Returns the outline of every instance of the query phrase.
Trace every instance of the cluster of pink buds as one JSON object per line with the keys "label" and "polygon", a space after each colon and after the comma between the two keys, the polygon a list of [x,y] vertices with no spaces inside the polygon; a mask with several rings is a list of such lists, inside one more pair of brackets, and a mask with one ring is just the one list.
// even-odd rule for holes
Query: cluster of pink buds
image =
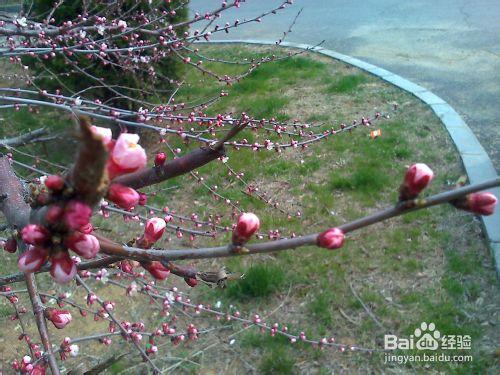
{"label": "cluster of pink buds", "polygon": [[240,246],[244,245],[260,228],[260,220],[255,214],[251,213],[242,213],[238,218],[236,225],[233,230],[232,241],[233,245]]}
{"label": "cluster of pink buds", "polygon": [[31,356],[25,355],[20,362],[16,360],[12,362],[12,367],[16,372],[20,372],[21,374],[38,375],[46,375],[46,365],[43,363],[39,363],[33,366],[33,361]]}
{"label": "cluster of pink buds", "polygon": [[[121,133],[117,139],[113,141],[110,129],[93,126],[90,128],[96,136],[101,139],[109,152],[109,157],[107,165],[108,176],[111,180],[121,175],[134,172],[145,167],[147,163],[147,156],[145,151],[138,143],[140,138],[138,134]],[[132,188],[118,184],[112,184],[109,189],[107,196],[108,199],[120,207],[126,210],[130,210],[140,204],[145,205],[147,196],[138,192]]]}
{"label": "cluster of pink buds", "polygon": [[173,336],[171,337],[171,341],[174,346],[176,346],[180,344],[181,342],[185,341],[185,335],[181,334],[182,335]]}
{"label": "cluster of pink buds", "polygon": [[132,332],[130,335],[131,338],[133,342],[138,343],[142,340],[143,337],[142,334],[141,334],[137,332]]}
{"label": "cluster of pink buds", "polygon": [[[49,258],[51,263],[50,272],[55,280],[60,283],[65,283],[73,279],[76,273],[76,263],[79,258],[72,259],[69,253],[68,248],[83,258],[90,259],[95,257],[100,248],[97,238],[91,235],[93,228],[89,221],[93,211],[87,204],[76,199],[67,199],[70,188],[66,189],[66,181],[60,176],[47,176],[43,181],[47,190],[40,190],[39,196],[46,194],[44,200],[46,204],[45,221],[44,225],[38,224],[28,224],[20,232],[20,236],[25,243],[29,245],[27,251],[22,254],[18,260],[18,266],[22,272],[37,272]],[[9,244],[10,250],[14,248],[13,244]]]}
{"label": "cluster of pink buds", "polygon": [[176,332],[175,328],[170,327],[168,323],[164,322],[166,323],[162,323],[162,330],[165,336],[166,335],[174,335]]}
{"label": "cluster of pink buds", "polygon": [[198,338],[198,329],[193,325],[195,324],[189,324],[187,329],[188,339],[193,340],[199,339]]}
{"label": "cluster of pink buds", "polygon": [[400,188],[400,201],[403,201],[416,198],[430,183],[434,176],[433,172],[426,164],[420,163],[416,163],[409,167],[405,175],[404,180]]}
{"label": "cluster of pink buds", "polygon": [[107,337],[103,338],[100,338],[99,341],[103,344],[107,346],[111,345],[112,343],[112,342],[111,338]]}
{"label": "cluster of pink buds", "polygon": [[73,357],[77,356],[79,352],[79,346],[75,344],[71,344],[71,340],[69,337],[65,337],[62,342],[60,346],[60,357],[62,361],[66,360],[68,356],[68,354]]}
{"label": "cluster of pink buds", "polygon": [[[19,299],[16,294],[12,293],[8,295],[7,294],[7,298],[11,304],[15,304],[19,302]],[[9,286],[1,286],[0,288],[0,292],[8,293],[12,291],[12,288]]]}
{"label": "cluster of pink buds", "polygon": [[317,238],[317,246],[329,249],[337,249],[342,247],[344,243],[344,233],[341,229],[337,228],[331,228],[319,234]]}
{"label": "cluster of pink buds", "polygon": [[94,302],[98,299],[96,295],[93,293],[89,293],[87,296],[86,300],[89,307],[93,305]]}
{"label": "cluster of pink buds", "polygon": [[[400,188],[400,200],[402,201],[415,198],[429,185],[434,176],[433,172],[427,165],[420,163],[411,165],[406,173],[404,180]],[[466,196],[450,202],[451,204],[460,209],[480,215],[493,215],[497,202],[497,198],[492,193],[486,192],[478,192],[469,194]]]}

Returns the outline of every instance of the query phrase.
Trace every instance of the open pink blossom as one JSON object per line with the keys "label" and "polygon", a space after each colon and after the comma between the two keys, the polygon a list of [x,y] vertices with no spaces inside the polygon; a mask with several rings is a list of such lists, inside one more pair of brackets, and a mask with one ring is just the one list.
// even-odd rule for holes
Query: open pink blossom
{"label": "open pink blossom", "polygon": [[19,257],[18,261],[18,265],[19,269],[23,272],[35,272],[39,270],[46,261],[48,257],[48,251],[40,247],[31,247]]}
{"label": "open pink blossom", "polygon": [[232,242],[236,245],[241,245],[247,242],[250,238],[253,235],[257,232],[260,227],[260,220],[255,214],[251,213],[242,213],[238,218],[237,224],[233,231]]}
{"label": "open pink blossom", "polygon": [[66,246],[82,257],[86,259],[90,259],[94,258],[100,249],[99,242],[96,237],[90,234],[86,234],[77,232],[75,232],[66,238],[65,242]]}
{"label": "open pink blossom", "polygon": [[145,167],[147,162],[146,152],[138,143],[140,137],[136,134],[122,133],[118,138],[114,146],[111,156],[112,161],[121,169],[128,172],[134,171]]}
{"label": "open pink blossom", "polygon": [[331,228],[318,235],[317,240],[317,245],[324,248],[331,249],[337,249],[343,246],[344,240],[344,234],[342,230],[338,228]]}
{"label": "open pink blossom", "polygon": [[77,271],[75,262],[72,260],[67,251],[61,251],[51,257],[51,264],[50,273],[56,282],[63,284],[68,282],[73,279]]}
{"label": "open pink blossom", "polygon": [[100,139],[101,139],[105,146],[106,145],[112,140],[112,133],[111,129],[102,127],[95,126],[91,126],[90,128],[92,132],[93,133]]}
{"label": "open pink blossom", "polygon": [[162,236],[165,230],[166,226],[165,221],[161,218],[156,217],[154,218],[148,219],[145,226],[144,237],[148,242],[153,243],[157,242]]}
{"label": "open pink blossom", "polygon": [[45,315],[48,320],[50,320],[57,329],[62,329],[72,321],[72,316],[69,311],[65,310],[60,310],[52,308],[47,308],[45,311]]}

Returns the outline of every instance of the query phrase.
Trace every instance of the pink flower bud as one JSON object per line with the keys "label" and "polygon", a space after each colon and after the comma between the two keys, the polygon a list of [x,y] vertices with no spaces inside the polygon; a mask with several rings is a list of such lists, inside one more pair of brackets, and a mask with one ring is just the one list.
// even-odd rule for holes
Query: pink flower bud
{"label": "pink flower bud", "polygon": [[77,230],[86,225],[90,222],[90,218],[92,214],[92,209],[86,204],[82,202],[76,200],[72,200],[65,206],[64,220],[69,227],[73,229]]}
{"label": "pink flower bud", "polygon": [[161,153],[156,154],[154,162],[154,165],[157,167],[161,166],[165,164],[167,158],[165,153],[163,152],[159,152]]}
{"label": "pink flower bud", "polygon": [[51,308],[47,308],[45,311],[45,315],[47,319],[51,321],[57,329],[61,329],[63,328],[72,321],[72,317],[69,311],[65,310],[60,310]]}
{"label": "pink flower bud", "polygon": [[139,200],[138,204],[142,206],[146,205],[147,204],[147,200],[148,198],[147,194],[140,192],[138,192],[139,196]]}
{"label": "pink flower bud", "polygon": [[418,196],[418,194],[426,188],[434,177],[434,172],[425,164],[421,163],[417,163],[410,166],[405,175],[404,181],[400,188],[400,200],[405,200],[412,199]]}
{"label": "pink flower bud", "polygon": [[132,332],[132,334],[130,336],[132,340],[133,341],[137,343],[141,341],[142,339],[142,335],[136,332]]}
{"label": "pink flower bud", "polygon": [[318,235],[317,240],[317,246],[329,249],[336,249],[342,247],[344,242],[344,234],[342,230],[338,228],[331,228]]}
{"label": "pink flower bud", "polygon": [[161,218],[155,217],[147,220],[144,233],[145,240],[149,242],[153,243],[159,240],[162,236],[165,230],[166,226],[165,221]]}
{"label": "pink flower bud", "polygon": [[197,279],[195,278],[184,278],[185,281],[187,285],[191,287],[195,287],[198,283]]}
{"label": "pink flower bud", "polygon": [[51,264],[50,273],[57,283],[66,283],[73,279],[77,271],[76,266],[74,262],[69,255],[68,251],[61,251],[51,257]]}
{"label": "pink flower bud", "polygon": [[65,245],[79,255],[86,259],[90,259],[94,258],[100,249],[99,242],[96,237],[90,234],[86,234],[77,232],[75,232],[65,239]]}
{"label": "pink flower bud", "polygon": [[479,215],[485,215],[485,216],[493,214],[497,203],[497,198],[492,193],[486,192],[481,192],[479,193],[473,193],[469,194],[465,197],[460,198],[454,201],[450,202],[452,204],[456,207]]}
{"label": "pink flower bud", "polygon": [[133,274],[133,267],[131,263],[127,261],[121,261],[120,263],[120,267],[121,271],[126,273]]}
{"label": "pink flower bud", "polygon": [[45,180],[45,184],[48,189],[54,191],[59,191],[63,189],[65,183],[64,180],[61,176],[57,175],[50,175],[52,176],[48,176]]}
{"label": "pink flower bud", "polygon": [[48,257],[48,253],[45,249],[38,247],[32,247],[21,255],[18,260],[18,265],[19,269],[23,272],[35,272],[39,270],[46,261]]}
{"label": "pink flower bud", "polygon": [[482,193],[472,193],[467,196],[467,204],[470,211],[477,214],[482,215],[491,215],[494,213],[495,207],[497,203],[497,199],[494,194],[487,192]]}
{"label": "pink flower bud", "polygon": [[42,245],[46,243],[50,238],[50,234],[46,228],[40,225],[36,224],[28,224],[22,229],[21,234],[23,241],[29,244],[38,245]]}
{"label": "pink flower bud", "polygon": [[51,205],[48,209],[46,214],[45,217],[48,223],[53,224],[61,220],[62,217],[64,213],[64,209],[61,207],[57,205]]}
{"label": "pink flower bud", "polygon": [[101,139],[104,145],[108,145],[108,144],[112,139],[112,133],[111,129],[107,128],[99,127],[95,126],[91,126],[90,128],[93,134],[97,136],[98,139]]}
{"label": "pink flower bud", "polygon": [[163,266],[161,262],[157,261],[153,261],[149,263],[142,263],[143,268],[144,268],[156,279],[160,280],[164,280],[169,276],[170,272],[170,270]]}
{"label": "pink flower bud", "polygon": [[91,223],[87,223],[87,224],[83,226],[80,228],[79,229],[80,232],[86,234],[91,234],[94,230],[94,228],[92,224]]}
{"label": "pink flower bud", "polygon": [[34,366],[30,373],[30,375],[45,375],[46,373],[46,365],[44,364],[36,364],[38,365]]}
{"label": "pink flower bud", "polygon": [[11,238],[8,238],[4,245],[4,250],[10,253],[15,253],[17,249],[17,240],[13,237],[9,237]]}
{"label": "pink flower bud", "polygon": [[138,143],[140,137],[136,134],[122,133],[118,138],[111,154],[112,161],[120,168],[128,172],[132,172],[145,167],[147,162],[146,152]]}
{"label": "pink flower bud", "polygon": [[259,219],[255,214],[251,213],[242,213],[239,217],[236,226],[233,231],[233,244],[237,245],[241,245],[245,243],[249,240],[251,236],[257,232],[260,227],[260,223]]}
{"label": "pink flower bud", "polygon": [[122,208],[128,210],[138,205],[140,197],[136,190],[133,189],[120,184],[114,184],[110,186],[107,197],[108,199]]}

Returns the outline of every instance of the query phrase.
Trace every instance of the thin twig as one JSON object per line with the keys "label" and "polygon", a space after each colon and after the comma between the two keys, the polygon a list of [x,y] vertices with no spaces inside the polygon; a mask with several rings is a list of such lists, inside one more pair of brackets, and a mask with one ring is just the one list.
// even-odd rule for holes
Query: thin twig
{"label": "thin twig", "polygon": [[47,355],[49,366],[53,375],[58,375],[60,374],[56,359],[52,350],[52,346],[49,337],[45,318],[44,313],[44,309],[40,300],[37,290],[35,277],[33,273],[26,273],[26,283],[28,290],[29,295],[32,305],[38,329],[43,346],[44,350]]}
{"label": "thin twig", "polygon": [[[148,250],[115,244],[110,241],[101,241],[101,251],[106,254],[141,260],[153,260],[166,261],[184,259],[201,259],[248,255],[274,252],[293,249],[304,246],[316,245],[319,232],[297,237],[246,245],[244,251],[235,251],[234,246],[228,245],[216,247],[193,249],[162,249]],[[407,213],[452,201],[468,194],[494,187],[500,186],[500,177],[488,181],[459,188],[441,193],[425,198],[419,198],[399,203],[394,206],[339,226],[338,226],[345,234]]]}
{"label": "thin twig", "polygon": [[[106,312],[113,321],[121,331],[123,336],[126,338],[131,337],[119,321],[115,318],[113,313],[105,307],[106,305],[100,297],[96,295],[97,302],[106,310]],[[139,351],[143,359],[151,365],[155,374],[159,374],[160,370],[152,361],[141,346],[134,340],[131,340],[134,345]],[[88,285],[81,279],[79,275],[76,275],[76,281],[84,287],[88,293],[92,293],[92,291]]]}
{"label": "thin twig", "polygon": [[386,330],[386,329],[370,309],[363,301],[359,296],[355,290],[351,282],[349,282],[349,286],[351,291],[354,296],[363,307],[367,313],[371,318],[377,325],[380,328]]}
{"label": "thin twig", "polygon": [[359,325],[359,323],[350,318],[340,307],[338,309],[340,313],[344,318],[350,322],[355,325]]}

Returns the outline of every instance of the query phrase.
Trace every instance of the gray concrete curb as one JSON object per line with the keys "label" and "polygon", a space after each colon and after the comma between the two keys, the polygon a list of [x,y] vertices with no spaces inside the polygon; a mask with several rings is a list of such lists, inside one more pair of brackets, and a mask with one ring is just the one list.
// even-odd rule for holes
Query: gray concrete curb
{"label": "gray concrete curb", "polygon": [[[305,44],[284,42],[280,46],[305,49],[327,56],[354,66],[370,73],[412,94],[428,105],[440,119],[447,130],[460,155],[470,183],[478,183],[498,177],[496,171],[491,160],[473,132],[453,108],[441,98],[426,89],[391,72],[358,59],[326,49]],[[495,262],[497,275],[500,275],[500,208],[492,216],[481,216],[487,240],[492,252]],[[272,41],[250,40],[214,40],[209,43],[240,43],[266,45],[277,45]],[[500,188],[490,189],[500,199]]]}

